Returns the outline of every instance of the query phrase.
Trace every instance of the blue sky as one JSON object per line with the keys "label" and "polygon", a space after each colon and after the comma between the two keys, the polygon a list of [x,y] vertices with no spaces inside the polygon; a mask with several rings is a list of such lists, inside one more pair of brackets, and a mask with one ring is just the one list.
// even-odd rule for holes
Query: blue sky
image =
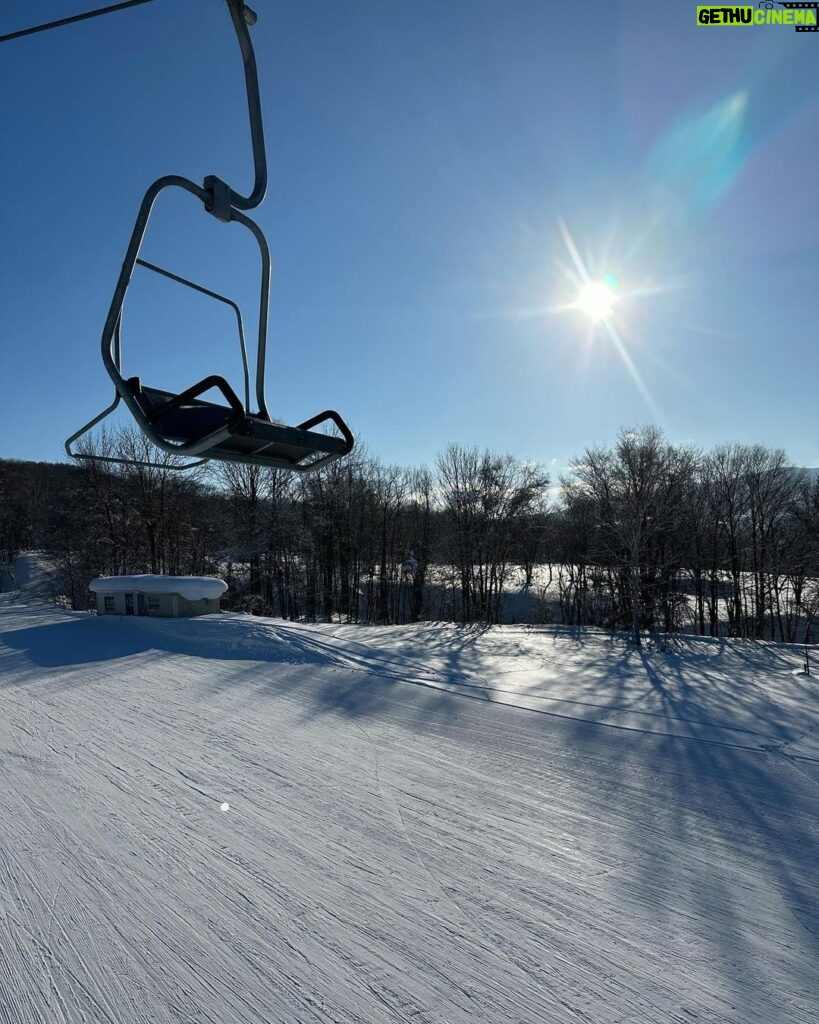
{"label": "blue sky", "polygon": [[[589,444],[611,440],[621,426],[657,421],[672,439],[706,446],[731,440],[783,446],[797,463],[819,466],[819,355],[816,294],[819,282],[819,37],[785,28],[700,28],[690,3],[545,3],[541,0],[306,0],[278,3],[256,0],[259,21],[252,32],[259,62],[270,167],[269,197],[256,213],[274,256],[267,397],[273,414],[295,423],[328,406],[338,408],[374,453],[391,463],[429,463],[450,440],[510,452],[560,468]],[[160,174],[219,175],[244,191],[252,178],[241,65],[225,6],[217,0],[158,0],[146,6],[0,46],[2,212],[0,234],[0,457],[60,460],[63,438],[109,402],[112,388],[99,357],[99,334],[142,193]],[[184,386],[219,371],[240,387],[238,349],[228,313],[140,272],[125,307],[125,369],[158,386]],[[258,261],[250,237],[203,214],[191,197],[159,201],[142,255],[242,301],[250,323],[257,298]],[[612,335],[573,309],[577,281],[567,237],[592,277],[612,273],[619,283]],[[91,3],[41,0],[0,10],[0,33],[89,9]]]}

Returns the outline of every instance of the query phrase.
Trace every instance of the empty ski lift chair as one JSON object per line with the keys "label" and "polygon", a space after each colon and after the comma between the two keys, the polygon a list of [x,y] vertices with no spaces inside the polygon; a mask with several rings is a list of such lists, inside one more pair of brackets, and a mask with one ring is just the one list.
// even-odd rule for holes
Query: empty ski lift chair
{"label": "empty ski lift chair", "polygon": [[[226,0],[242,53],[245,74],[255,174],[254,188],[249,196],[242,196],[216,176],[207,176],[202,186],[180,175],[159,177],[148,189],[142,201],[103,330],[101,348],[103,363],[116,388],[113,403],[66,440],[65,449],[72,458],[132,463],[138,460],[112,458],[75,450],[72,445],[124,402],[146,437],[162,451],[196,460],[168,468],[187,469],[211,459],[282,469],[302,473],[313,471],[347,455],[354,446],[354,437],[338,412],[328,409],[292,427],[271,421],[264,392],[270,275],[270,253],[262,230],[243,212],[261,204],[267,187],[267,171],[256,63],[247,25],[255,24],[256,16],[241,0]],[[244,401],[240,399],[223,376],[212,374],[177,394],[142,382],[138,377],[125,378],[121,371],[121,327],[124,303],[134,269],[138,265],[231,306],[237,317],[244,372]],[[241,313],[234,301],[139,257],[152,209],[162,190],[178,187],[199,199],[208,213],[224,223],[238,223],[253,233],[261,254],[260,314],[255,377],[256,411],[250,407],[250,379]],[[206,401],[202,396],[216,389],[224,401]],[[331,423],[338,431],[332,434],[318,428]]]}

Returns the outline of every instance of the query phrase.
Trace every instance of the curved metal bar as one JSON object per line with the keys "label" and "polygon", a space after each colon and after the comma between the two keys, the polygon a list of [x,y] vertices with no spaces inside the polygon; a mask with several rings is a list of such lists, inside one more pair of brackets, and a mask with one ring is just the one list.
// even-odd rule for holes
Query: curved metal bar
{"label": "curved metal bar", "polygon": [[92,461],[127,466],[135,466],[165,470],[175,472],[183,472],[209,462],[208,458],[197,459],[185,464],[168,464],[135,459],[131,459],[94,455],[79,452],[71,456],[78,461]]}
{"label": "curved metal bar", "polygon": [[269,249],[266,239],[260,227],[252,220],[238,211],[234,211],[232,219],[249,229],[256,239],[260,251],[262,266],[260,293],[259,323],[256,372],[256,397],[259,415],[270,421],[265,395],[265,378],[267,337],[271,270],[271,261]]}
{"label": "curved metal bar", "polygon": [[334,410],[324,410],[324,411],[299,424],[297,429],[309,430],[321,423],[330,420],[332,421],[342,434],[346,447],[346,454],[353,450],[355,442],[354,436],[341,416]]}
{"label": "curved metal bar", "polygon": [[244,68],[255,178],[253,189],[246,198],[230,187],[230,203],[235,209],[246,210],[252,209],[260,205],[265,196],[267,188],[267,165],[257,67],[255,57],[255,53],[248,28],[256,19],[255,13],[241,0],[227,0],[230,13],[241,51]]}
{"label": "curved metal bar", "polygon": [[92,461],[127,466],[134,466],[159,469],[175,472],[183,472],[209,462],[207,458],[198,459],[185,464],[170,464],[134,459],[119,458],[87,454],[81,452],[71,456],[77,461]]}
{"label": "curved metal bar", "polygon": [[204,204],[209,196],[206,190],[183,176],[177,175],[166,175],[153,182],[146,192],[141,204],[105,322],[101,340],[101,347],[103,362],[119,393],[125,399],[125,382],[119,371],[119,345],[115,345],[115,338],[126,294],[147,227],[151,212],[158,196],[165,189],[171,187],[179,187],[193,194]]}
{"label": "curved metal bar", "polygon": [[224,295],[215,292],[157,265],[137,257],[136,264],[184,285],[205,295],[220,301],[231,307],[236,316],[239,335],[244,377],[244,383],[245,409],[249,409],[250,401],[249,369],[245,336],[241,311],[237,303]]}
{"label": "curved metal bar", "polygon": [[[205,203],[208,197],[206,190],[187,178],[177,175],[168,175],[156,180],[148,189],[141,203],[102,333],[101,350],[104,365],[118,393],[146,435],[160,449],[173,454],[190,455],[204,455],[209,449],[227,439],[233,431],[226,426],[196,441],[173,443],[162,437],[148,420],[135,400],[130,387],[120,371],[119,327],[125,298],[141,247],[153,207],[160,193],[166,188],[175,187],[181,188]],[[260,414],[269,419],[264,398],[264,375],[270,275],[270,258],[267,243],[258,225],[237,210],[231,218],[250,229],[259,244],[262,261],[261,301],[258,339],[257,372],[256,391],[260,406]]]}
{"label": "curved metal bar", "polygon": [[146,461],[105,456],[79,451],[72,451],[71,445],[82,436],[90,431],[117,408],[121,399],[117,391],[112,403],[104,410],[67,439],[64,446],[69,457],[75,460],[81,461],[85,460],[123,465],[133,465],[177,471],[184,471],[209,462],[208,458],[203,458],[181,465],[171,465]]}
{"label": "curved metal bar", "polygon": [[123,308],[120,312],[120,316],[117,321],[115,332],[113,351],[114,362],[118,369],[121,369],[121,354],[122,344],[121,331]]}
{"label": "curved metal bar", "polygon": [[68,456],[75,459],[89,456],[84,456],[71,450],[71,445],[82,436],[90,431],[100,422],[113,412],[119,404],[120,400],[119,392],[115,392],[114,400],[105,409],[68,438],[64,444],[65,450]]}

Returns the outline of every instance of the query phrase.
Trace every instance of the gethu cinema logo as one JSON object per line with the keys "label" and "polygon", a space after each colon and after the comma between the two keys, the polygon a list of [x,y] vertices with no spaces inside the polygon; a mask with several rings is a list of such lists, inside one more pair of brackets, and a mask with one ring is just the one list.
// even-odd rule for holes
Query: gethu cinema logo
{"label": "gethu cinema logo", "polygon": [[702,25],[737,26],[772,25],[794,26],[797,31],[817,31],[819,20],[819,0],[805,3],[780,3],[776,6],[783,9],[774,9],[773,3],[760,3],[757,8],[750,6],[729,6],[713,5],[697,7],[697,24]]}

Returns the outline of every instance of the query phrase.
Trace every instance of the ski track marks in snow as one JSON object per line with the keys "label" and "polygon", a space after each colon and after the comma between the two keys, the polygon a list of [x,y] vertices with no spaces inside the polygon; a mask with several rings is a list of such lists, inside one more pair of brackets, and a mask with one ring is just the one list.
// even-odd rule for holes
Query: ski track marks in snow
{"label": "ski track marks in snow", "polygon": [[302,626],[238,616],[169,621],[103,618],[7,603],[0,613],[0,1023],[74,1024],[308,1022],[476,1024],[812,1024],[819,1016],[819,905],[817,815],[819,809],[816,681],[793,675],[800,653],[775,646],[680,639],[672,653],[638,652],[601,633],[514,628]]}

